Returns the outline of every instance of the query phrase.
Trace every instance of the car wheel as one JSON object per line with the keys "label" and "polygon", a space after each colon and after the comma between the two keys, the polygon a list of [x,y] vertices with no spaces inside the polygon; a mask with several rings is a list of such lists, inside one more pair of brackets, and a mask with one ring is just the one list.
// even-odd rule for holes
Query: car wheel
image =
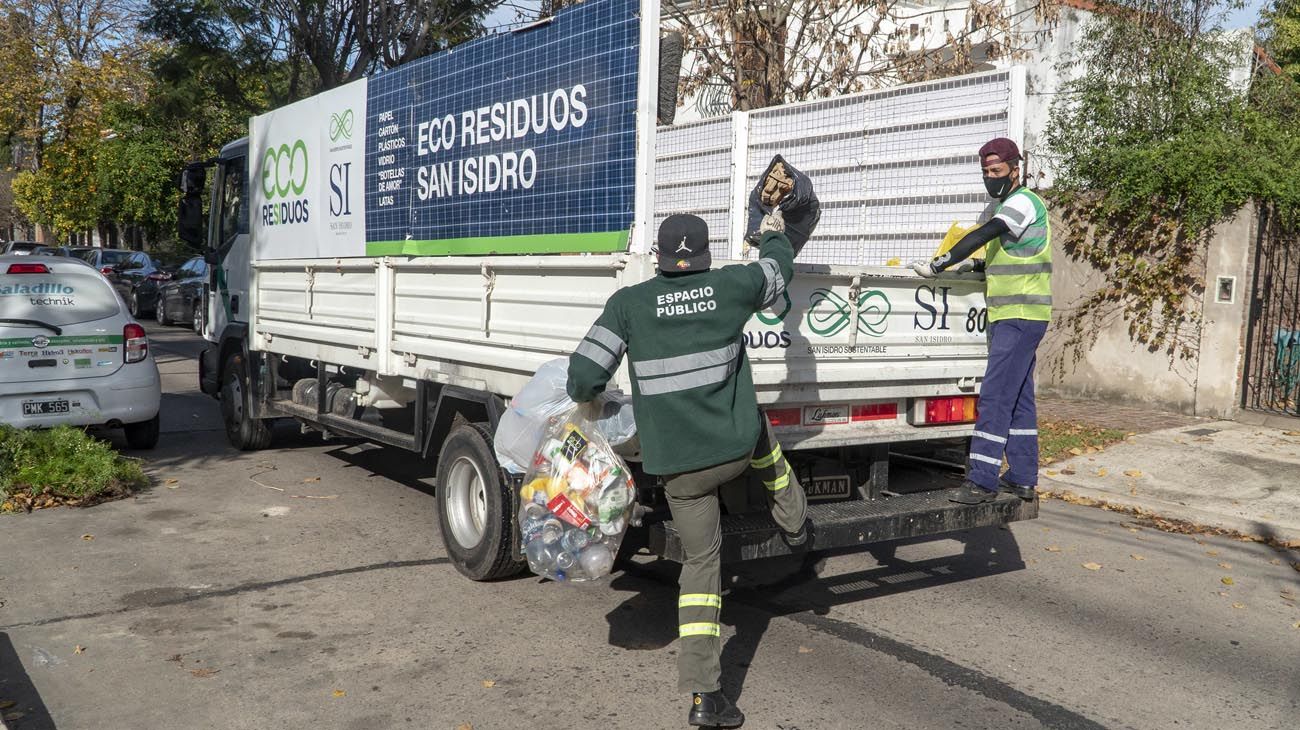
{"label": "car wheel", "polygon": [[128,310],[132,317],[138,320],[140,316],[140,307],[137,292],[132,290],[128,298]]}
{"label": "car wheel", "polygon": [[171,324],[167,317],[165,303],[161,296],[155,308],[155,318],[157,323],[161,326],[167,326]]}
{"label": "car wheel", "polygon": [[192,326],[195,334],[203,335],[205,323],[204,320],[204,309],[199,305],[199,301],[192,304]]}
{"label": "car wheel", "polygon": [[160,415],[155,415],[152,419],[142,422],[125,424],[123,428],[126,440],[130,448],[144,450],[153,449],[159,440],[160,430]]}
{"label": "car wheel", "polygon": [[227,359],[223,370],[221,396],[221,409],[228,439],[232,446],[240,450],[258,450],[270,446],[272,434],[265,420],[251,418],[251,400],[250,386],[245,359],[240,353],[233,353]]}
{"label": "car wheel", "polygon": [[514,490],[505,479],[493,453],[491,436],[483,424],[462,423],[454,428],[444,442],[439,455],[436,486],[440,529],[447,554],[458,571],[474,581],[485,581],[517,574],[526,566],[520,555],[515,520],[518,499]]}

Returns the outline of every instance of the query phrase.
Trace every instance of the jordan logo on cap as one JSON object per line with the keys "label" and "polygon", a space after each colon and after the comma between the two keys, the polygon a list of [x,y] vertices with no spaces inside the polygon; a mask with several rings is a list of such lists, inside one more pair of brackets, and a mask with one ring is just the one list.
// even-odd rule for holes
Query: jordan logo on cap
{"label": "jordan logo on cap", "polygon": [[685,252],[689,253],[693,250],[686,244],[687,238],[684,235],[675,252]]}

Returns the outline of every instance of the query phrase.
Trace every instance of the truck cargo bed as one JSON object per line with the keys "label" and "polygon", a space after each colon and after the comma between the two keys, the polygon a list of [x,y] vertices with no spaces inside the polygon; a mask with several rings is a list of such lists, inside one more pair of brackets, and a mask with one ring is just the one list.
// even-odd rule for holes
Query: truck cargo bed
{"label": "truck cargo bed", "polygon": [[[808,505],[808,515],[814,525],[812,551],[856,547],[889,540],[932,535],[1037,518],[1039,501],[1025,501],[1009,494],[1000,494],[996,500],[975,506],[953,503],[947,498],[958,490],[953,488],[883,497],[873,500]],[[780,536],[779,529],[769,515],[760,512],[722,517],[722,561],[732,562],[793,554]],[[674,523],[670,520],[650,526],[649,545],[651,552],[671,561],[684,562],[686,558]]]}

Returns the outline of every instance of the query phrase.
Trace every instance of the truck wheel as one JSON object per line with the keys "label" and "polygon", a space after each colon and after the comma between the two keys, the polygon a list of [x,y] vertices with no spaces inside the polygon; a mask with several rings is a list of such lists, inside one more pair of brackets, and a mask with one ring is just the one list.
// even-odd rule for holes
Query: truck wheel
{"label": "truck wheel", "polygon": [[130,448],[141,450],[153,449],[158,443],[160,431],[160,415],[155,415],[152,419],[142,422],[125,424],[123,428],[126,440]]}
{"label": "truck wheel", "polygon": [[227,359],[223,370],[221,396],[221,406],[227,437],[232,446],[240,450],[257,450],[267,448],[271,442],[271,432],[265,421],[251,418],[250,385],[245,361],[241,354],[233,353]]}
{"label": "truck wheel", "polygon": [[444,442],[440,451],[436,479],[436,488],[440,529],[447,554],[458,571],[474,581],[491,580],[517,574],[526,565],[519,554],[514,525],[518,499],[504,478],[493,453],[490,434],[482,424],[461,423],[454,428]]}

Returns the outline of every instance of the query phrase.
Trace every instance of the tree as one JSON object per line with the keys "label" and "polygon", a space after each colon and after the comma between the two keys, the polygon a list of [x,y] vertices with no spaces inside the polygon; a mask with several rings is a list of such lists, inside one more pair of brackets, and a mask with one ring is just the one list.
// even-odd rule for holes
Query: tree
{"label": "tree", "polygon": [[1204,272],[1197,270],[1215,225],[1252,199],[1275,204],[1290,220],[1296,220],[1300,161],[1296,86],[1263,72],[1249,90],[1233,82],[1232,70],[1251,66],[1250,38],[1220,31],[1217,24],[1226,0],[1129,0],[1120,11],[1097,16],[1088,23],[1073,55],[1060,65],[1082,71],[1063,88],[1052,108],[1047,135],[1049,158],[1057,174],[1053,195],[1072,233],[1063,246],[1069,255],[1103,272],[1110,285],[1085,300],[1058,323],[1070,332],[1067,350],[1078,356],[1092,343],[1091,324],[1118,316],[1127,322],[1131,339],[1175,358],[1193,357],[1199,344],[1200,318],[1196,305]]}
{"label": "tree", "polygon": [[1300,0],[1274,0],[1272,6],[1261,11],[1261,23],[1260,28],[1262,45],[1278,64],[1284,72],[1294,79],[1300,80]]}
{"label": "tree", "polygon": [[664,4],[665,26],[684,34],[686,58],[694,60],[684,72],[679,94],[683,99],[712,86],[728,90],[732,108],[747,109],[843,94],[877,87],[971,72],[980,61],[1021,55],[1025,21],[1051,19],[1056,11],[1056,0],[1032,0],[1023,4],[975,0],[961,9],[933,8],[902,0],[780,0],[758,3],[747,0],[698,0]]}

